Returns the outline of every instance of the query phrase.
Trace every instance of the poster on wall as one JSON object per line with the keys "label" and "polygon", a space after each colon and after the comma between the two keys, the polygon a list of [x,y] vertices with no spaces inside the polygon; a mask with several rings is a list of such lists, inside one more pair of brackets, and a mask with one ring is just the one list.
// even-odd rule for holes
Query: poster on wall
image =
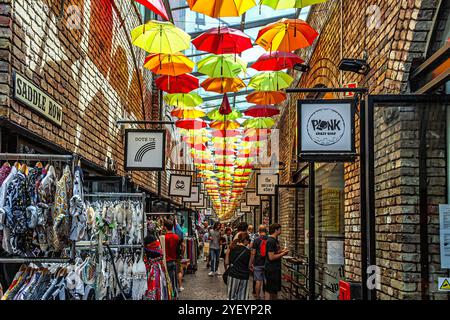
{"label": "poster on wall", "polygon": [[171,174],[170,176],[169,189],[169,196],[171,196],[190,197],[191,193],[192,185],[192,176],[186,175]]}
{"label": "poster on wall", "polygon": [[327,264],[330,265],[344,265],[344,241],[338,240],[334,240],[332,241],[327,241]]}
{"label": "poster on wall", "polygon": [[251,212],[251,207],[246,204],[245,202],[241,202],[240,211],[243,212]]}
{"label": "poster on wall", "polygon": [[257,194],[256,192],[247,192],[246,195],[246,204],[249,206],[259,206],[260,204],[260,198]]}
{"label": "poster on wall", "polygon": [[166,130],[127,129],[125,132],[125,171],[163,171],[165,167],[165,154],[166,134]]}
{"label": "poster on wall", "polygon": [[344,156],[355,155],[355,105],[353,100],[298,100],[298,117],[297,128],[299,133],[298,146],[299,156],[304,159],[331,161],[338,161]]}
{"label": "poster on wall", "polygon": [[200,186],[192,186],[191,189],[191,195],[188,197],[183,198],[183,201],[189,203],[198,203],[200,199],[199,197],[200,193]]}
{"label": "poster on wall", "polygon": [[258,196],[267,195],[275,195],[275,188],[279,183],[279,175],[277,174],[271,174],[259,173],[261,174],[257,174],[257,187],[256,191]]}
{"label": "poster on wall", "polygon": [[442,269],[450,269],[450,204],[439,204],[440,228],[440,244],[441,266]]}

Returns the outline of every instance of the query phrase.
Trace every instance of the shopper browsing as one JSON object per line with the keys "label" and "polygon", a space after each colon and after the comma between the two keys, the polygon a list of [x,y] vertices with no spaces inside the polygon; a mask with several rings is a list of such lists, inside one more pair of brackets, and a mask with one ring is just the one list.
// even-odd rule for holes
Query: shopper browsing
{"label": "shopper browsing", "polygon": [[269,236],[267,240],[266,247],[267,252],[265,262],[265,284],[266,300],[277,300],[278,296],[278,292],[281,291],[281,260],[283,256],[287,255],[289,251],[285,247],[282,251],[279,244],[278,238],[281,233],[281,224],[275,223],[269,226]]}
{"label": "shopper browsing", "polygon": [[176,294],[178,292],[177,277],[177,262],[180,244],[180,240],[178,236],[173,232],[174,224],[169,220],[164,220],[165,242],[165,251],[167,267],[173,290]]}
{"label": "shopper browsing", "polygon": [[237,230],[235,235],[233,239],[233,240],[237,239],[239,232],[247,232],[248,230],[248,226],[247,222],[240,222],[237,227]]}
{"label": "shopper browsing", "polygon": [[[267,254],[267,241],[268,239],[266,226],[261,225],[258,230],[259,235],[254,241],[252,245],[251,258],[250,263],[250,267],[253,272],[253,278],[255,282],[255,300],[261,300],[261,290],[265,279],[265,262]],[[263,292],[262,297],[263,299],[265,294]]]}
{"label": "shopper browsing", "polygon": [[227,286],[228,298],[230,300],[248,300],[248,294],[250,271],[249,265],[250,261],[250,251],[248,247],[250,240],[249,236],[247,232],[239,232],[235,240],[232,242],[225,258],[225,265],[230,268],[228,274]]}
{"label": "shopper browsing", "polygon": [[210,246],[210,257],[211,271],[208,276],[220,275],[222,274],[218,272],[219,261],[220,249],[220,228],[221,226],[219,222],[215,223],[213,228],[210,232],[209,234]]}

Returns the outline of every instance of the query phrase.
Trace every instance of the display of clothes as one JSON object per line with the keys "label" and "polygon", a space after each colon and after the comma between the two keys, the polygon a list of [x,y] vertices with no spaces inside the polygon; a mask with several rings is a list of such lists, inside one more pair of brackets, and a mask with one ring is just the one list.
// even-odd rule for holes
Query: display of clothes
{"label": "display of clothes", "polygon": [[0,168],[0,235],[2,248],[9,254],[18,256],[39,255],[46,255],[51,252],[61,253],[65,248],[69,247],[70,240],[77,241],[84,233],[86,226],[85,209],[82,203],[82,169],[77,168],[77,175],[73,176],[69,166],[64,166],[59,176],[53,164],[44,165],[39,161],[33,166],[17,163],[12,165],[6,161]]}
{"label": "display of clothes", "polygon": [[196,271],[197,269],[198,249],[198,243],[197,238],[193,237],[187,237],[185,238],[184,239],[184,244],[186,249],[184,255],[184,259],[188,259],[190,260],[190,264],[189,265],[190,271]]}
{"label": "display of clothes", "polygon": [[31,265],[29,266],[23,265],[17,273],[9,287],[4,293],[0,300],[95,300],[95,294],[94,286],[95,280],[95,262],[89,257],[84,260],[78,259],[74,265],[68,265],[52,264],[46,267],[39,268]]}

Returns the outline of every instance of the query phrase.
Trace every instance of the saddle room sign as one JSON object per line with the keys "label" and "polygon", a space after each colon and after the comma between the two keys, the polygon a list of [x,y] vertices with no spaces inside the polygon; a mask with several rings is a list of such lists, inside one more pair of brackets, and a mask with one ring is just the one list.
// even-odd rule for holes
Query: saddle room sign
{"label": "saddle room sign", "polygon": [[125,130],[125,171],[163,171],[165,167],[165,156],[166,130],[129,129]]}
{"label": "saddle room sign", "polygon": [[355,152],[355,104],[353,100],[300,100],[298,103],[298,119],[297,123],[299,135],[298,144],[298,153],[301,159],[308,160],[335,161],[353,156]]}
{"label": "saddle room sign", "polygon": [[192,176],[188,175],[182,175],[172,174],[170,175],[169,192],[169,196],[191,197],[190,196],[191,194]]}
{"label": "saddle room sign", "polygon": [[26,78],[14,71],[13,75],[14,81],[14,99],[20,102],[29,108],[43,116],[58,126],[62,126],[63,108],[57,102]]}

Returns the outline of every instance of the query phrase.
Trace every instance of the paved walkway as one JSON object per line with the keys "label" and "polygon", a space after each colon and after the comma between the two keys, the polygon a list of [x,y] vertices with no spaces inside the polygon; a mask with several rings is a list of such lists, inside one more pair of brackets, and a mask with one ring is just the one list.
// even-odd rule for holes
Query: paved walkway
{"label": "paved walkway", "polygon": [[[222,276],[216,276],[212,277],[208,276],[209,268],[206,268],[206,262],[198,260],[198,271],[194,274],[186,274],[184,278],[183,286],[185,290],[180,295],[179,300],[227,300],[227,289],[225,284],[223,281]],[[224,273],[223,261],[221,259],[219,266],[219,272]]]}

